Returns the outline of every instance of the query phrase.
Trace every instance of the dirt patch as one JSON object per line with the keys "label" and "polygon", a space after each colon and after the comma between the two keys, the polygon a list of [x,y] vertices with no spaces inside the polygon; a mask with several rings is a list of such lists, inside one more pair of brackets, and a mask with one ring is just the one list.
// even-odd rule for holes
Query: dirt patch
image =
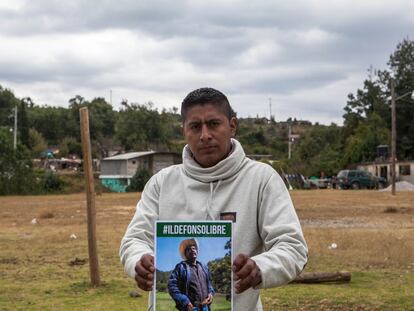
{"label": "dirt patch", "polygon": [[0,264],[11,265],[15,265],[19,263],[19,261],[17,257],[0,257]]}
{"label": "dirt patch", "polygon": [[75,259],[70,261],[68,264],[71,266],[77,266],[86,265],[84,264],[88,263],[88,258],[83,258],[83,259],[76,257]]}

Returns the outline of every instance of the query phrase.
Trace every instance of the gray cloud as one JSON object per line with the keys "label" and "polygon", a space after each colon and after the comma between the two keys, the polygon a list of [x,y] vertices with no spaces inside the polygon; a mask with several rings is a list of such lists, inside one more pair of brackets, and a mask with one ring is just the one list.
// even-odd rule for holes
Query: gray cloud
{"label": "gray cloud", "polygon": [[[0,52],[0,83],[5,86],[12,85],[17,93],[31,96],[44,103],[53,104],[49,99],[65,102],[78,90],[89,94],[106,92],[110,89],[119,89],[119,97],[141,102],[152,100],[158,106],[179,105],[182,96],[193,88],[208,85],[221,89],[236,97],[240,115],[264,114],[268,97],[279,99],[283,112],[280,116],[303,113],[303,117],[327,123],[334,119],[341,119],[346,101],[346,94],[361,86],[369,66],[384,68],[397,43],[407,36],[412,36],[414,27],[412,16],[414,4],[407,0],[373,2],[316,0],[312,1],[211,1],[205,2],[156,0],[149,3],[131,0],[111,1],[91,1],[17,0],[9,4],[0,4],[0,38],[2,45]],[[47,93],[59,88],[59,94]]]}

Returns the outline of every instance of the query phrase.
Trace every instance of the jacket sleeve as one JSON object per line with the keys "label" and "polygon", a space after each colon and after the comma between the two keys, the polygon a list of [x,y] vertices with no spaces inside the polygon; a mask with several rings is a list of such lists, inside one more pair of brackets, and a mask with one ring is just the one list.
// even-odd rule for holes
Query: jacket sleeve
{"label": "jacket sleeve", "polygon": [[171,274],[168,281],[167,288],[168,286],[168,291],[173,300],[180,306],[183,307],[187,306],[190,301],[188,297],[183,293],[180,291],[178,283],[179,278],[182,277],[180,271],[180,265],[177,265]]}
{"label": "jacket sleeve", "polygon": [[281,178],[277,173],[273,173],[265,185],[262,193],[259,199],[258,216],[258,232],[262,239],[265,251],[262,253],[253,257],[252,258],[261,270],[262,281],[257,288],[266,288],[278,286],[288,283],[296,277],[303,269],[307,261],[308,249],[302,232],[300,223],[295,211],[294,207],[287,189]]}
{"label": "jacket sleeve", "polygon": [[145,253],[153,255],[154,223],[158,218],[159,212],[158,204],[159,198],[159,174],[156,174],[148,181],[141,195],[141,198],[137,205],[134,217],[127,228],[126,232],[121,242],[119,254],[122,263],[127,274],[134,279],[135,276],[135,265]]}

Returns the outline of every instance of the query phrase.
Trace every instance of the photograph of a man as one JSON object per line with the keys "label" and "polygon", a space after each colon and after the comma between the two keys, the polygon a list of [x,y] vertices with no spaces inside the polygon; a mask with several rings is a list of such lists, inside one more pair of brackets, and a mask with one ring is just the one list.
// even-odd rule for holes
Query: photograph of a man
{"label": "photograph of a man", "polygon": [[209,272],[207,266],[197,260],[199,249],[198,241],[194,238],[183,240],[180,244],[179,251],[183,261],[177,264],[171,274],[168,281],[168,291],[170,295],[174,300],[176,304],[176,308],[181,311],[209,311],[213,300],[214,290],[211,283]]}

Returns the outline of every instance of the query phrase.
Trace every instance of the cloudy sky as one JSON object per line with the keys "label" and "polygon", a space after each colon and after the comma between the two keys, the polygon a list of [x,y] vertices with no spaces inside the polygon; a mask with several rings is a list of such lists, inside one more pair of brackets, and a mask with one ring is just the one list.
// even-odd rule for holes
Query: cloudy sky
{"label": "cloudy sky", "polygon": [[13,90],[17,97],[30,97],[39,105],[68,106],[68,100],[78,94],[89,100],[95,97],[105,97],[109,102],[112,89],[112,103],[116,109],[122,99],[140,103],[151,101],[159,108],[178,107],[187,93],[195,88],[209,86],[219,89],[226,94],[239,116],[269,116],[271,103],[272,113],[278,121],[292,117],[328,124],[335,122],[341,124],[347,94],[356,90],[367,76],[369,67],[384,69],[391,53],[403,38],[414,39],[414,0],[369,0],[238,1],[228,0],[190,1],[154,0],[150,1],[130,0],[73,0],[69,1],[39,0],[0,0],[0,85]]}

